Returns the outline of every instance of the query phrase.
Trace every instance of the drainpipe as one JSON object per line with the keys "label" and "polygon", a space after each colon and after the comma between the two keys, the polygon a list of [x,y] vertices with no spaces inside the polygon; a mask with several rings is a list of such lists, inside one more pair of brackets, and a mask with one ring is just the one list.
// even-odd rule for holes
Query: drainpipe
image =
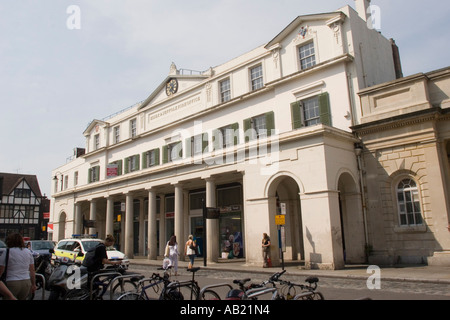
{"label": "drainpipe", "polygon": [[363,173],[362,167],[361,156],[363,149],[363,148],[359,143],[355,143],[355,153],[357,157],[358,168],[360,184],[361,192],[361,197],[363,213],[364,230],[365,240],[365,247],[366,249],[369,243],[368,238],[367,217],[367,212],[365,196],[364,188]]}

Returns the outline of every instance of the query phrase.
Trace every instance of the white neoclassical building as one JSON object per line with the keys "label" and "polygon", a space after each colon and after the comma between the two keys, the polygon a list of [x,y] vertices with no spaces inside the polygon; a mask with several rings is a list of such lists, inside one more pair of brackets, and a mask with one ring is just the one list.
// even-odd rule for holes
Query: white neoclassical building
{"label": "white neoclassical building", "polygon": [[[395,44],[377,31],[369,28],[366,19],[368,1],[357,0],[359,13],[349,6],[330,12],[297,17],[275,36],[269,36],[266,44],[225,63],[202,72],[179,69],[173,63],[167,76],[146,100],[103,120],[93,120],[83,133],[86,138],[85,153],[81,152],[71,161],[53,170],[54,186],[51,213],[55,240],[81,233],[114,234],[121,250],[129,256],[147,256],[150,260],[162,255],[166,242],[173,233],[182,245],[190,234],[195,236],[202,252],[206,243],[208,261],[236,258],[245,259],[248,264],[262,264],[261,241],[264,231],[271,236],[273,246],[271,252],[273,265],[279,264],[279,233],[284,260],[304,260],[306,267],[338,269],[346,263],[366,261],[367,223],[363,208],[359,169],[355,148],[356,139],[350,128],[360,124],[362,113],[358,92],[364,88],[395,79],[400,67],[394,58]],[[203,206],[221,209],[218,218],[202,220]],[[279,226],[276,215],[283,215],[285,222]]]}

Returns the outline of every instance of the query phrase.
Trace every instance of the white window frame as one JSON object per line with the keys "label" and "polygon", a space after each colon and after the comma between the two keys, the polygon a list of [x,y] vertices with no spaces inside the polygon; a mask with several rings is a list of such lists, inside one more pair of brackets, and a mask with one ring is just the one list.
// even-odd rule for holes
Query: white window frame
{"label": "white window frame", "polygon": [[[300,70],[305,70],[315,66],[317,63],[317,58],[316,60],[317,55],[316,48],[314,41],[309,41],[303,44],[302,44],[297,47],[297,51],[299,63]],[[312,54],[307,52],[306,53],[308,54],[303,57],[302,56],[302,49],[308,47],[308,50],[312,49],[310,48],[312,46],[313,52]],[[305,62],[305,66],[303,66],[303,62]],[[313,59],[310,61],[308,60]]]}
{"label": "white window frame", "polygon": [[113,130],[114,138],[114,143],[116,144],[120,142],[120,126],[116,126],[116,128],[115,126]]}
{"label": "white window frame", "polygon": [[131,120],[130,121],[130,136],[131,138],[135,138],[137,135],[137,120],[136,118]]}
{"label": "white window frame", "polygon": [[[251,91],[254,91],[264,87],[264,80],[263,73],[264,71],[261,63],[257,65],[253,66],[249,69],[250,77],[250,81]],[[260,71],[256,72],[255,71],[256,69],[260,69]]]}
{"label": "white window frame", "polygon": [[[407,227],[422,226],[424,222],[422,214],[422,210],[420,196],[420,191],[417,182],[413,178],[409,177],[404,177],[396,181],[395,188],[395,192],[397,204],[399,224],[400,227]],[[421,219],[418,222],[418,216]],[[399,184],[403,184],[402,188]],[[409,184],[406,184],[407,180]],[[410,185],[407,188],[406,185]],[[413,186],[411,182],[414,184]]]}
{"label": "white window frame", "polygon": [[220,102],[222,103],[226,102],[230,100],[231,100],[231,82],[230,78],[226,78],[220,81],[219,80],[219,84]]}

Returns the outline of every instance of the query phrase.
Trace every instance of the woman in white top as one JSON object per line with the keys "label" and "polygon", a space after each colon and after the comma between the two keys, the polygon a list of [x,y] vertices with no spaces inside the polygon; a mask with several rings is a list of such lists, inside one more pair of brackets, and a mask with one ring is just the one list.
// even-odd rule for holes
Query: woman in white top
{"label": "woman in white top", "polygon": [[31,251],[25,248],[23,237],[19,234],[12,234],[7,237],[6,243],[9,249],[8,260],[6,264],[7,249],[4,249],[0,257],[0,277],[5,271],[5,267],[7,264],[6,271],[6,285],[13,295],[19,300],[26,300],[30,293],[34,293],[36,290],[35,278],[34,259]]}
{"label": "woman in white top", "polygon": [[178,258],[179,254],[178,250],[178,246],[175,235],[173,235],[170,239],[167,245],[169,248],[169,253],[168,257],[170,261],[169,266],[171,266],[173,267],[175,271],[175,275],[179,275],[177,274],[178,268]]}

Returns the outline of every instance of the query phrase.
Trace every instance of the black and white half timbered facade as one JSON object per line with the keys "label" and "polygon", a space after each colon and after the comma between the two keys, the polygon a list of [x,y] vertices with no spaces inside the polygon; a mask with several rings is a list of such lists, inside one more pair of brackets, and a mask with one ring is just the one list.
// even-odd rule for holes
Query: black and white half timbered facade
{"label": "black and white half timbered facade", "polygon": [[43,200],[36,175],[29,175],[5,173],[0,173],[0,240],[5,240],[8,234],[13,233],[19,233],[23,236],[32,239],[37,239],[42,238],[43,214]]}

